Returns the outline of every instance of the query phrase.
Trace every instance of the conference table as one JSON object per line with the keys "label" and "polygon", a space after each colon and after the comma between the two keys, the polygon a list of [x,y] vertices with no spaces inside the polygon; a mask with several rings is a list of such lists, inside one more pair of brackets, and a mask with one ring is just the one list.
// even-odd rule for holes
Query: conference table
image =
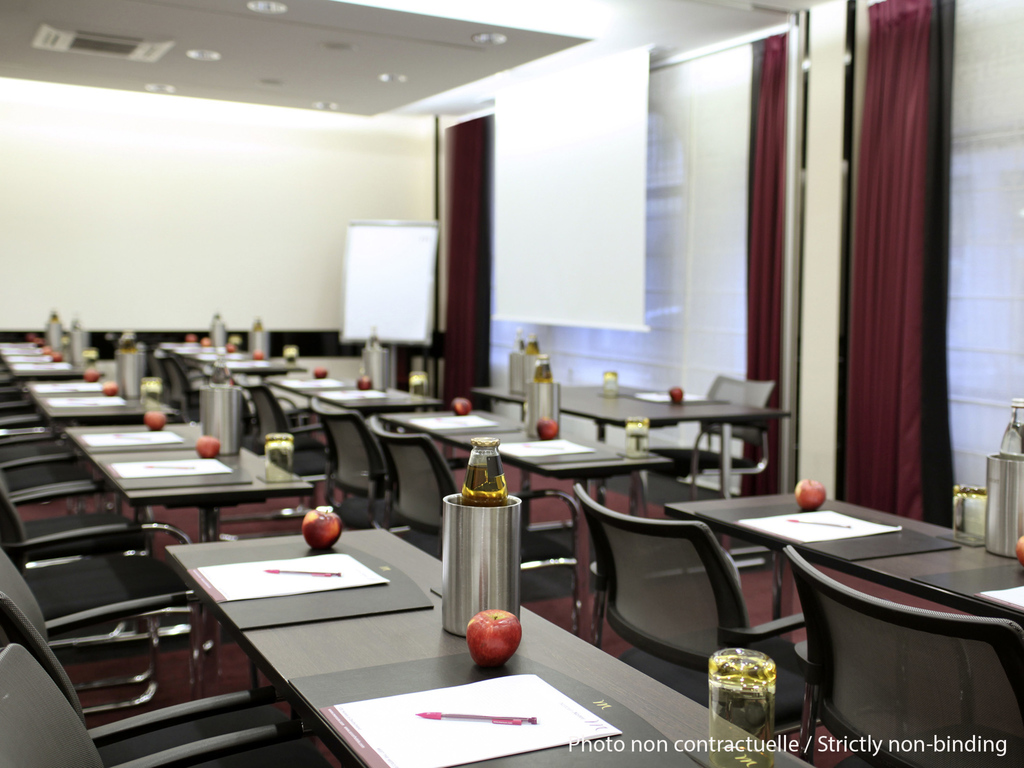
{"label": "conference table", "polygon": [[[821,507],[850,517],[883,525],[902,527],[900,531],[844,540],[798,543],[752,527],[740,521],[801,513],[792,495],[771,495],[708,501],[670,503],[665,506],[666,514],[674,518],[702,520],[717,532],[736,537],[778,552],[790,543],[807,559],[813,563],[965,613],[1006,618],[1024,624],[1024,605],[1015,606],[980,596],[980,592],[1024,587],[1024,570],[1015,559],[992,554],[982,546],[973,546],[953,541],[951,529],[835,500],[828,499]],[[781,579],[781,569],[776,567],[776,585]]]}
{"label": "conference table", "polygon": [[[687,422],[713,421],[720,425],[722,445],[730,445],[733,424],[754,423],[784,418],[790,415],[788,411],[776,408],[766,408],[689,397],[677,404],[670,401],[667,393],[620,386],[616,397],[605,397],[602,386],[560,386],[560,413],[591,420],[596,424],[598,440],[604,441],[606,426],[623,427],[627,419],[634,417],[648,418],[651,429],[671,427]],[[513,394],[501,387],[478,387],[472,389],[473,394],[494,400],[512,403],[525,403],[525,396]],[[720,466],[720,487],[727,498],[730,494],[732,475],[732,457],[730,451],[723,451]]]}
{"label": "conference table", "polygon": [[178,356],[186,366],[197,369],[203,369],[214,364],[220,357],[224,358],[226,366],[232,374],[259,377],[278,376],[307,370],[295,364],[289,364],[281,360],[254,360],[250,353],[220,351],[208,347],[196,349],[191,347],[171,346],[164,349]]}
{"label": "conference table", "polygon": [[[308,558],[308,569],[316,569],[316,554],[298,537],[168,547],[169,562],[270,682],[343,765],[375,768],[385,765],[339,717],[334,706],[395,695],[427,691],[518,675],[535,675],[571,699],[580,709],[622,731],[622,735],[583,747],[563,746],[485,761],[479,765],[540,768],[544,766],[672,766],[682,768],[708,764],[700,740],[708,738],[708,710],[525,609],[520,614],[524,634],[517,653],[504,666],[484,670],[469,658],[465,639],[445,632],[441,625],[441,562],[384,530],[346,531],[331,553],[352,556],[365,567],[390,579],[389,584],[295,596],[221,601],[204,568],[234,564]],[[406,727],[398,714],[388,711],[389,728],[402,739],[411,727],[436,731],[438,737],[416,743],[425,748],[444,747],[446,723],[414,720]],[[511,726],[482,724],[495,739],[517,738],[521,732]],[[777,766],[806,765],[786,754],[776,755]],[[502,715],[501,700],[489,703]]]}
{"label": "conference table", "polygon": [[[287,482],[269,482],[265,480],[264,458],[243,448],[235,455],[220,454],[216,460],[227,469],[216,474],[200,474],[204,465],[196,465],[196,471],[187,471],[197,459],[194,443],[201,433],[200,427],[192,425],[169,425],[156,434],[141,426],[117,427],[71,427],[65,432],[80,452],[127,504],[138,512],[156,506],[176,508],[193,507],[198,509],[200,541],[214,541],[218,539],[220,508],[248,503],[261,503],[271,498],[307,496],[313,491],[313,486],[295,476]],[[124,469],[114,465],[129,465],[152,469],[141,477],[126,477]],[[155,443],[145,440],[160,439],[160,435],[182,437],[181,442]],[[179,464],[182,469],[177,475],[153,476],[151,472],[178,471]],[[97,434],[111,438],[101,445],[96,444]]]}
{"label": "conference table", "polygon": [[[105,396],[102,391],[103,384],[98,382],[70,381],[66,382],[35,382],[27,384],[27,391],[46,420],[62,427],[68,425],[96,425],[141,424],[147,409],[140,399],[127,399],[120,396]],[[172,410],[162,404],[161,408],[165,413]]]}
{"label": "conference table", "polygon": [[354,383],[328,378],[321,379],[288,377],[270,379],[266,381],[268,385],[291,396],[306,398],[308,403],[317,400],[332,406],[358,411],[364,415],[392,412],[406,412],[439,407],[442,401],[426,396],[414,395],[401,390],[390,388],[383,390],[359,390]]}

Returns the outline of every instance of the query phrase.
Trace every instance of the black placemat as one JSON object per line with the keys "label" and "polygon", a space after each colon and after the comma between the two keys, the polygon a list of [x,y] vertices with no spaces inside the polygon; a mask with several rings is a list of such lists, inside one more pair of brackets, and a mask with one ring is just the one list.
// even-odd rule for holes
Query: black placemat
{"label": "black placemat", "polygon": [[799,548],[810,549],[842,559],[852,561],[881,558],[960,548],[957,544],[903,528],[901,531],[840,540],[797,544]]}
{"label": "black placemat", "polygon": [[[224,602],[219,605],[226,616],[239,628],[245,630],[400,612],[433,608],[433,602],[410,577],[390,563],[339,542],[331,551],[352,556],[365,566],[389,579],[388,584],[303,594]],[[280,549],[264,557],[250,549],[242,559],[232,562],[252,562],[309,555],[311,559],[318,553],[302,545],[296,545],[294,554],[282,554]]]}
{"label": "black placemat", "polygon": [[948,591],[973,596],[984,591],[1007,589],[1024,586],[1024,570],[1015,560],[1004,565],[914,577],[915,581],[939,587]]}
{"label": "black placemat", "polygon": [[[486,669],[476,666],[467,653],[293,679],[288,682],[317,711],[339,704],[472,683],[512,674],[535,674],[576,702],[624,732],[611,740],[624,742],[623,751],[558,747],[473,763],[474,766],[499,766],[511,768],[539,768],[571,766],[606,768],[637,766],[656,768],[696,768],[696,764],[682,752],[675,749],[674,743],[641,717],[607,694],[542,664],[516,655],[502,667]],[[664,752],[649,747],[665,742]]]}

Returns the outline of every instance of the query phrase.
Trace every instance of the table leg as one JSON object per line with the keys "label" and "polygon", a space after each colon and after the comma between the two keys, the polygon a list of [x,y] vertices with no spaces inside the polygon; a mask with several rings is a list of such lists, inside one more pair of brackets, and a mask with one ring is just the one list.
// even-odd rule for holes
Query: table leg
{"label": "table leg", "polygon": [[721,423],[721,451],[720,474],[721,492],[724,499],[731,498],[731,485],[732,463],[731,449],[732,437],[732,425],[728,422]]}
{"label": "table leg", "polygon": [[781,618],[782,614],[782,594],[785,559],[782,552],[778,551],[773,551],[772,555],[773,563],[772,594],[772,620]]}
{"label": "table leg", "polygon": [[638,515],[647,516],[646,471],[633,471],[630,476],[629,510],[631,515],[638,516]]}
{"label": "table leg", "polygon": [[199,538],[200,542],[208,542],[217,541],[219,537],[219,508],[215,507],[201,507],[199,510]]}

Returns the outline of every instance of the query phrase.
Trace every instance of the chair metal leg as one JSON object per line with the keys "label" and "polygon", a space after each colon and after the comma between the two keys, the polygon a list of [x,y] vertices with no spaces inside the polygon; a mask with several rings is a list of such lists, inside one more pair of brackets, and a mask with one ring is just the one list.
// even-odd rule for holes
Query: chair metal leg
{"label": "chair metal leg", "polygon": [[798,757],[808,763],[813,765],[815,746],[815,731],[818,717],[817,716],[818,702],[817,687],[807,682],[805,688],[801,721],[799,735],[799,750]]}
{"label": "chair metal leg", "polygon": [[160,661],[159,646],[159,620],[157,616],[151,615],[141,619],[146,625],[149,639],[150,657],[148,667],[145,671],[136,675],[110,678],[75,685],[75,690],[93,690],[99,688],[148,683],[145,689],[138,695],[129,699],[105,703],[83,707],[83,713],[88,714],[118,710],[142,705],[153,699],[157,690],[157,680]]}
{"label": "chair metal leg", "polygon": [[604,616],[606,601],[606,594],[602,589],[595,592],[591,626],[591,643],[600,649],[602,645]]}

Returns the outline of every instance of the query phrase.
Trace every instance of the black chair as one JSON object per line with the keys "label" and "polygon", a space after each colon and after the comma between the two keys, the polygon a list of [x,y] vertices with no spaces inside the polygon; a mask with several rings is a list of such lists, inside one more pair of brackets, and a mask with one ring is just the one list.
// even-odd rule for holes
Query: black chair
{"label": "black chair", "polygon": [[[790,545],[784,551],[790,561],[806,619],[807,641],[808,706],[800,737],[804,759],[813,759],[816,738],[810,724],[816,717],[837,739],[873,738],[879,752],[862,751],[840,764],[845,768],[868,765],[889,768],[975,768],[1024,764],[1024,629],[1009,620],[942,613],[897,604],[853,590],[816,570]],[[1004,756],[992,752],[1001,743],[1005,748]]]}
{"label": "black chair", "polygon": [[[652,452],[673,460],[673,465],[669,472],[676,477],[689,477],[691,498],[696,498],[696,483],[699,476],[716,474],[720,471],[723,451],[731,450],[731,446],[722,445],[722,421],[700,421],[700,431],[692,448],[676,448],[652,447]],[[732,458],[732,475],[760,474],[767,469],[769,463],[768,422],[741,422],[731,424],[732,438],[742,441],[744,445],[753,448],[754,458],[736,457]],[[766,407],[775,387],[775,381],[748,381],[718,375],[707,392],[707,400],[759,407]],[[712,436],[717,436],[719,449],[713,451]],[[707,449],[701,449],[701,442],[707,437]]]}
{"label": "black chair", "polygon": [[[443,497],[461,492],[449,465],[430,436],[423,434],[401,434],[374,429],[383,451],[390,483],[388,508],[390,524],[406,526],[428,538],[409,537],[410,542],[427,552],[440,556]],[[522,547],[521,570],[526,575],[544,568],[562,568],[569,577],[572,606],[571,622],[573,633],[577,633],[580,603],[579,587],[576,577],[576,557],[575,538],[578,522],[578,505],[569,494],[551,488],[516,494],[524,500],[557,498],[569,508],[569,518],[562,529],[538,531],[529,529],[524,522],[521,541]],[[530,590],[546,590],[547,585],[523,582],[523,600],[529,600]]]}
{"label": "black chair", "polygon": [[573,486],[589,526],[596,564],[592,638],[599,647],[604,616],[616,633],[635,647],[621,655],[621,660],[705,706],[708,701],[708,657],[723,647],[742,647],[762,651],[776,662],[778,673],[776,696],[776,731],[794,730],[800,723],[804,688],[802,670],[793,644],[778,636],[804,626],[802,615],[793,615],[751,628],[737,569],[705,523],[636,517],[620,514],[594,501],[580,483]]}
{"label": "black chair", "polygon": [[186,422],[196,422],[199,418],[199,391],[194,387],[180,358],[174,354],[167,354],[162,357],[163,369],[165,376],[165,384],[166,394],[168,404],[177,409]]}
{"label": "black chair", "polygon": [[[158,662],[159,630],[154,612],[187,606],[188,592],[183,582],[165,563],[148,556],[103,555],[60,562],[21,572],[6,552],[0,551],[0,588],[29,614],[43,636],[74,632],[84,628],[134,617],[143,617],[150,643],[149,669],[114,679],[92,681],[80,687],[96,688],[135,683],[147,685],[143,693],[129,699],[97,705],[95,711],[118,709],[144,703],[152,698],[156,690],[155,670]],[[158,528],[174,536],[182,543],[190,543],[186,535],[171,526],[158,524]],[[89,538],[99,535],[97,531],[88,531]],[[121,531],[113,531],[110,535],[121,536]],[[196,632],[192,640],[200,641]]]}
{"label": "black chair", "polygon": [[328,504],[335,505],[335,494],[339,492],[345,497],[335,508],[349,528],[382,527],[384,518],[384,499],[387,477],[386,461],[377,439],[359,412],[335,407],[317,402],[314,406],[314,411],[323,427],[327,445],[328,469],[325,494]]}
{"label": "black chair", "polygon": [[51,430],[43,427],[15,430],[7,430],[0,434],[0,469],[9,469],[41,463],[56,461],[67,461],[76,458],[74,450],[67,441],[56,437]]}
{"label": "black chair", "polygon": [[22,768],[96,768],[199,765],[208,768],[271,768],[286,766],[298,768],[326,768],[329,764],[308,741],[297,741],[305,734],[302,721],[289,719],[265,703],[272,698],[273,691],[245,692],[174,706],[109,725],[87,730],[73,692],[53,678],[54,671],[41,664],[25,646],[13,642],[0,650],[0,677],[3,681],[3,694],[0,698],[0,764]]}

